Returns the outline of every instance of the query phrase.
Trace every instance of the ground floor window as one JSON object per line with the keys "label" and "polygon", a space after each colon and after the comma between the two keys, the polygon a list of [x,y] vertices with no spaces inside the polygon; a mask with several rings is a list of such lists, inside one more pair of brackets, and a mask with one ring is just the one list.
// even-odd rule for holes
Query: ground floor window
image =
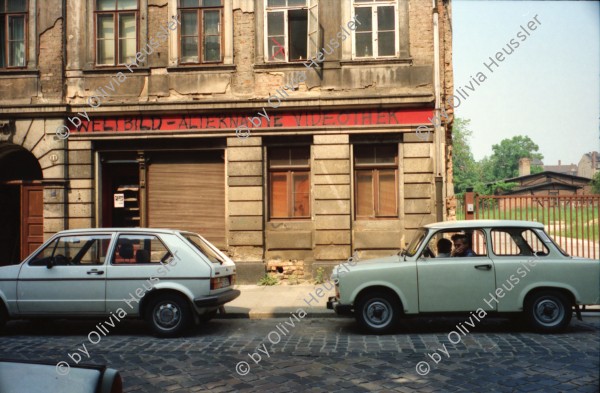
{"label": "ground floor window", "polygon": [[355,204],[355,213],[357,218],[393,218],[398,217],[398,144],[363,144],[354,146]]}
{"label": "ground floor window", "polygon": [[310,218],[310,146],[294,147],[295,148],[279,147],[269,148],[268,152],[269,182],[270,218]]}

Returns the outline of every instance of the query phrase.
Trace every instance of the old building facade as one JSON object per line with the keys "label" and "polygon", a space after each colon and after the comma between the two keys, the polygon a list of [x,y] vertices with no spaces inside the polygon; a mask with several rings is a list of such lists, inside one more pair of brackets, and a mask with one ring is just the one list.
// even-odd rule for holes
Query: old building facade
{"label": "old building facade", "polygon": [[415,226],[453,216],[451,157],[452,108],[446,103],[452,92],[450,4],[446,1],[400,0],[89,0],[74,2],[53,0],[1,0],[0,119],[0,209],[4,225],[0,232],[1,264],[15,263],[57,230],[85,227],[170,227],[200,232],[228,253],[238,264],[241,281],[254,282],[269,268],[308,278],[318,266],[329,267],[357,253],[361,258],[392,253],[404,246]]}

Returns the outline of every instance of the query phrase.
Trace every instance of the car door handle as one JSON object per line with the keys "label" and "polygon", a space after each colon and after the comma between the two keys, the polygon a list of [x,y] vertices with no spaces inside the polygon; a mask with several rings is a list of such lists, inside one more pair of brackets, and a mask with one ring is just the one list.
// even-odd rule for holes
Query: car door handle
{"label": "car door handle", "polygon": [[94,269],[93,270],[87,271],[88,276],[89,275],[94,274],[99,275],[103,275],[104,273],[105,272],[100,270]]}
{"label": "car door handle", "polygon": [[482,265],[475,265],[474,268],[482,270],[491,270],[492,266],[491,264],[484,264]]}

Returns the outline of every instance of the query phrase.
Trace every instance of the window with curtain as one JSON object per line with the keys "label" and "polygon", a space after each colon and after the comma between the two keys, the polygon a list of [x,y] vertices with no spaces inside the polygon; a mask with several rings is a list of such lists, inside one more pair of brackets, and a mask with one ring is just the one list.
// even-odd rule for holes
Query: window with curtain
{"label": "window with curtain", "polygon": [[277,147],[269,148],[268,153],[268,158],[270,205],[270,219],[277,219],[310,218],[310,146],[301,146],[303,147],[283,148]]}
{"label": "window with curtain", "polygon": [[355,214],[357,219],[380,218],[393,218],[398,216],[398,144],[363,144],[354,146],[355,197]]}
{"label": "window with curtain", "polygon": [[115,66],[133,62],[137,51],[137,29],[138,7],[138,0],[96,0],[96,64],[103,66]]}
{"label": "window with curtain", "polygon": [[0,0],[0,43],[1,47],[0,56],[0,68],[26,67],[26,47],[27,25],[27,16],[28,4],[27,0]]}
{"label": "window with curtain", "polygon": [[222,29],[223,7],[223,0],[179,0],[178,4],[181,23],[180,44],[180,63],[185,64],[214,63],[222,61]]}
{"label": "window with curtain", "polygon": [[354,6],[353,12],[357,19],[360,23],[354,32],[354,57],[359,58],[369,58],[394,57],[398,55],[399,49],[397,18],[397,0],[353,0]]}

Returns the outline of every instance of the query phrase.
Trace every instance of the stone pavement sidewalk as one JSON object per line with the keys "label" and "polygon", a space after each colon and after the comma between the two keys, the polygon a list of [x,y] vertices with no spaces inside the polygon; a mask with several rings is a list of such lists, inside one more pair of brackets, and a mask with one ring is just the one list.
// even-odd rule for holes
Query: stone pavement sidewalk
{"label": "stone pavement sidewalk", "polygon": [[[244,318],[257,319],[286,317],[301,308],[307,313],[307,317],[315,317],[324,318],[337,316],[333,310],[327,310],[326,305],[328,297],[335,295],[335,289],[328,290],[322,285],[304,284],[300,285],[279,285],[269,286],[247,285],[238,285],[234,288],[241,290],[241,296],[225,305],[225,314],[220,313],[216,318]],[[321,297],[316,294],[317,288]]]}

